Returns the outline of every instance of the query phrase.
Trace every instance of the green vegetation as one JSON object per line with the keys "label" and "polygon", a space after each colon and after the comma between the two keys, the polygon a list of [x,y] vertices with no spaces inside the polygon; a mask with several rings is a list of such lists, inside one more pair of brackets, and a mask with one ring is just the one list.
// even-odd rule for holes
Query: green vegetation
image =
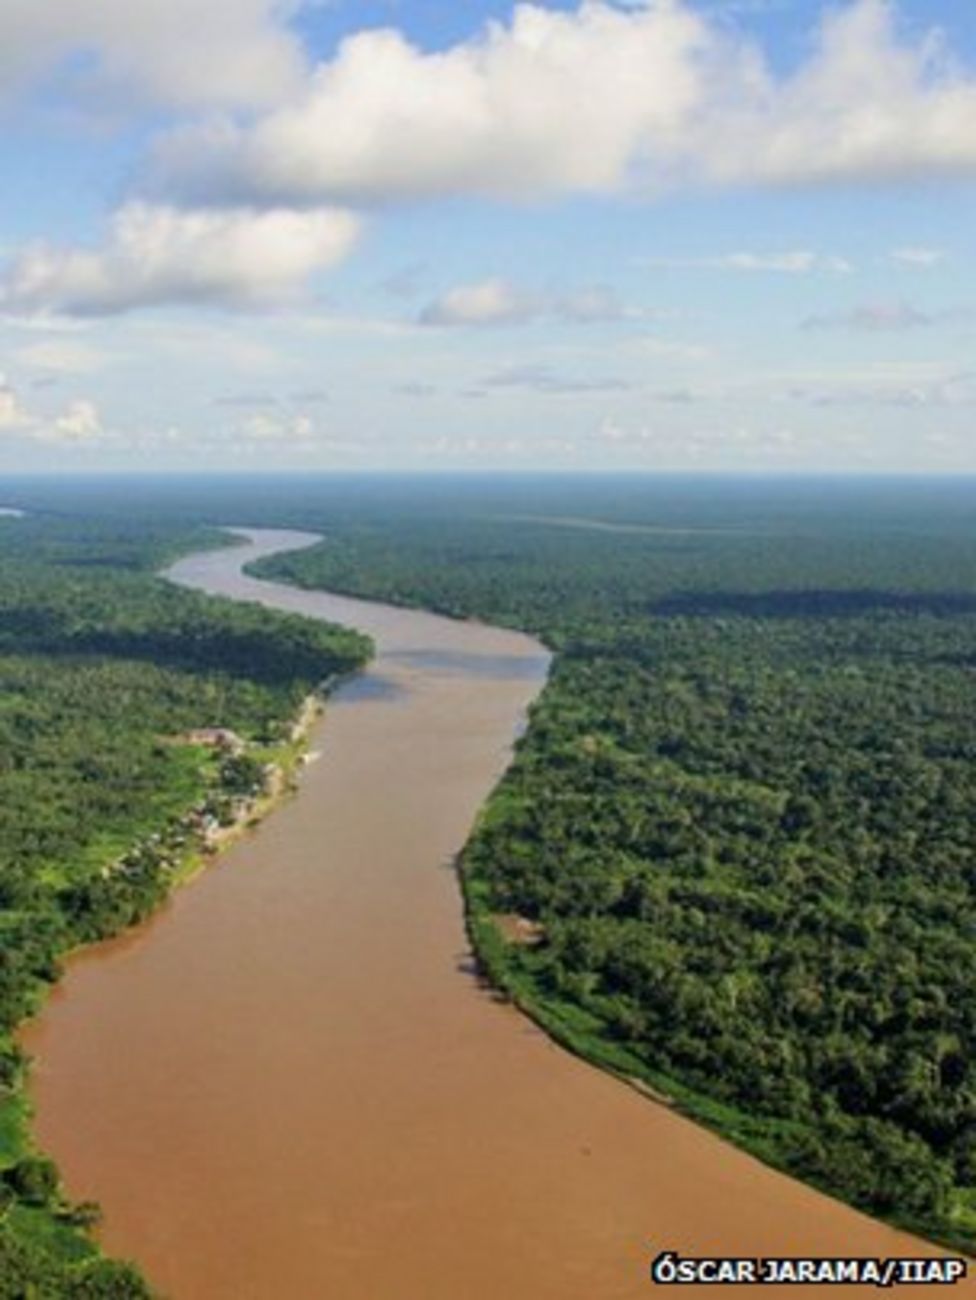
{"label": "green vegetation", "polygon": [[[479,617],[536,631],[558,655],[519,751],[464,853],[464,880],[473,937],[490,975],[568,1046],[655,1090],[760,1156],[872,1212],[973,1252],[976,1246],[976,923],[973,828],[976,811],[976,483],[786,482],[656,479],[579,481],[541,478],[494,481],[223,480],[153,484],[20,485],[4,499],[48,512],[35,522],[52,573],[76,545],[81,518],[100,518],[85,542],[89,576],[117,552],[134,574],[191,529],[209,545],[199,522],[321,529],[323,545],[262,562],[257,571],[291,581]],[[171,673],[188,637],[144,643],[134,658]],[[531,942],[511,942],[497,916],[520,915]],[[134,643],[125,625],[93,648]],[[151,547],[124,520],[136,511]]]}
{"label": "green vegetation", "polygon": [[[976,1247],[976,872],[972,829],[976,815],[976,530],[973,489],[890,487],[864,487],[835,512],[786,486],[758,488],[747,505],[685,492],[685,532],[647,531],[656,500],[668,528],[676,528],[681,505],[650,483],[641,511],[612,515],[621,531],[568,521],[586,502],[565,502],[558,523],[458,511],[431,520],[408,514],[335,529],[328,545],[266,560],[261,573],[533,628],[559,651],[551,679],[510,768],[466,850],[463,865],[472,934],[491,976],[568,1046],[646,1084],[769,1161],[873,1213],[971,1251]],[[534,923],[535,942],[506,942],[493,917],[513,913]]]}
{"label": "green vegetation", "polygon": [[42,518],[0,523],[0,1300],[130,1300],[150,1294],[135,1271],[99,1256],[85,1230],[98,1217],[94,1207],[66,1202],[53,1165],[30,1144],[23,1087],[25,1064],[12,1036],[18,1023],[38,1007],[69,948],[114,933],[146,917],[211,841],[218,827],[241,815],[261,792],[269,766],[290,752],[289,732],[298,706],[324,679],[352,670],[368,656],[368,642],[352,632],[230,601],[218,601],[171,587],[147,571],[184,549],[215,543],[215,534],[160,523],[143,526]]}
{"label": "green vegetation", "polygon": [[502,979],[542,1002],[573,1003],[594,1017],[587,1033],[624,1046],[640,1067],[629,1070],[674,1094],[676,1081],[700,1094],[753,1121],[751,1143],[761,1154],[867,1209],[961,1240],[972,1227],[957,1189],[976,1182],[972,1095],[967,1086],[976,1036],[972,830],[976,788],[971,720],[976,709],[976,680],[959,661],[960,644],[976,635],[975,622],[862,617],[843,622],[662,620],[619,655],[602,647],[563,658],[512,770],[466,854],[466,868],[486,911],[516,913],[541,923],[544,942],[502,951]]}

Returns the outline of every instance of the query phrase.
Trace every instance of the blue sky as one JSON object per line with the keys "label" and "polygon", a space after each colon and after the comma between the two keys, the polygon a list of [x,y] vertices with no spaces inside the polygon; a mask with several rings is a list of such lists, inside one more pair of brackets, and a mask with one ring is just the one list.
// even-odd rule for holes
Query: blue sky
{"label": "blue sky", "polygon": [[0,16],[0,470],[279,469],[573,469],[976,472],[976,235],[976,14],[946,0],[844,0],[836,5],[770,0],[455,4],[432,0],[153,0],[52,0]]}

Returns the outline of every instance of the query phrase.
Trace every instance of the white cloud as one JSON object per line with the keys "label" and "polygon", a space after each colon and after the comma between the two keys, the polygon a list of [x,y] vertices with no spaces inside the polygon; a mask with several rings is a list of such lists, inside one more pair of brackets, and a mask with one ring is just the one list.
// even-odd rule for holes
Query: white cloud
{"label": "white cloud", "polygon": [[17,394],[1,373],[0,376],[0,432],[14,432],[27,429],[31,426],[31,419],[22,406]]}
{"label": "white cloud", "polygon": [[545,318],[585,324],[609,321],[640,318],[644,313],[623,306],[612,291],[601,286],[586,288],[565,294],[524,289],[503,278],[489,279],[453,287],[428,304],[420,313],[419,320],[422,325],[447,327],[460,326],[472,327],[523,324]]}
{"label": "white cloud", "polygon": [[259,457],[263,454],[285,458],[286,462],[292,454],[307,462],[309,457],[324,456],[329,459],[337,459],[341,464],[363,452],[363,444],[336,437],[326,431],[307,413],[269,410],[256,412],[229,430],[220,431],[198,440],[202,447],[209,442],[218,447],[241,454],[246,458]]}
{"label": "white cloud", "polygon": [[108,439],[95,404],[87,399],[74,399],[61,414],[51,418],[45,418],[23,406],[16,392],[0,374],[0,433],[35,443],[86,445],[96,445]]}
{"label": "white cloud", "polygon": [[304,414],[287,415],[265,412],[257,412],[244,421],[238,430],[239,437],[247,443],[262,444],[289,444],[304,443],[314,438],[315,428],[311,418]]}
{"label": "white cloud", "polygon": [[247,128],[222,120],[171,135],[158,152],[158,178],[193,198],[314,204],[327,195],[355,202],[378,202],[460,192],[507,197],[616,189],[631,169],[644,142],[678,142],[678,132],[705,92],[699,58],[712,39],[705,23],[679,4],[663,4],[626,12],[604,3],[586,2],[574,13],[559,13],[530,4],[517,4],[509,27],[493,22],[478,36],[442,52],[424,53],[394,30],[368,31],[346,39],[333,61],[318,66],[300,97]]}
{"label": "white cloud", "polygon": [[104,432],[98,410],[94,403],[85,399],[79,399],[72,402],[66,411],[54,421],[51,430],[54,440],[73,443],[89,443],[101,440]]}
{"label": "white cloud", "polygon": [[833,255],[824,255],[808,250],[793,250],[777,253],[762,253],[741,251],[709,257],[693,258],[677,258],[655,257],[642,259],[642,265],[653,268],[678,269],[697,269],[739,272],[767,272],[796,275],[814,273],[849,274],[854,268],[847,259]]}
{"label": "white cloud", "polygon": [[307,212],[230,210],[185,212],[141,203],[130,203],[114,214],[105,246],[98,250],[53,247],[43,243],[26,246],[0,280],[0,310],[13,314],[52,312],[79,315],[112,314],[140,307],[183,302],[254,308],[275,305],[295,297],[310,274],[340,260],[351,249],[358,232],[358,220],[345,212],[322,210]]}
{"label": "white cloud", "polygon": [[794,74],[779,82],[764,64],[756,60],[751,86],[733,74],[690,133],[688,156],[706,178],[714,182],[752,182],[789,185],[847,180],[883,180],[928,173],[974,172],[976,165],[976,83],[947,56],[938,31],[912,43],[899,37],[896,6],[886,0],[856,0],[842,8],[826,11],[813,54]]}
{"label": "white cloud", "polygon": [[288,16],[301,6],[297,0],[155,0],[12,0],[0,6],[0,93],[17,93],[36,83],[67,82],[75,94],[122,95],[127,99],[155,100],[181,107],[271,105],[299,86],[306,64],[298,39],[284,25]]}
{"label": "white cloud", "polygon": [[316,205],[325,202],[369,204],[461,193],[506,198],[535,198],[568,193],[651,192],[681,184],[798,184],[901,177],[921,173],[976,172],[976,81],[948,59],[936,35],[912,40],[899,33],[894,6],[883,0],[858,0],[824,14],[810,55],[794,72],[778,76],[753,42],[679,0],[652,0],[623,9],[600,0],[586,0],[570,13],[519,3],[508,25],[492,22],[480,35],[442,51],[422,52],[395,30],[369,31],[351,37],[309,77],[301,93],[249,125],[221,119],[173,133],[157,149],[154,184],[188,202]]}
{"label": "white cloud", "polygon": [[806,274],[817,271],[839,274],[849,273],[852,269],[851,264],[845,259],[833,256],[821,256],[808,251],[797,251],[780,254],[760,254],[744,252],[730,254],[718,260],[718,265],[723,269],[748,272],[771,272],[791,274]]}
{"label": "white cloud", "polygon": [[542,300],[501,279],[489,279],[480,282],[454,287],[429,304],[421,313],[420,319],[423,324],[438,326],[479,326],[522,323],[540,315],[544,308]]}

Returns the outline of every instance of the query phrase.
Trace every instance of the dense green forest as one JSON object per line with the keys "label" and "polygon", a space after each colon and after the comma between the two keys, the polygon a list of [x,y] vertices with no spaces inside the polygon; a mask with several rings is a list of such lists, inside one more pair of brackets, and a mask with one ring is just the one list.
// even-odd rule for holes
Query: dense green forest
{"label": "dense green forest", "polygon": [[[976,927],[973,826],[976,809],[976,483],[958,482],[529,478],[491,481],[305,480],[87,484],[82,491],[46,484],[19,484],[4,499],[42,511],[70,534],[75,517],[99,517],[105,545],[139,568],[139,545],[123,523],[134,504],[158,554],[200,522],[305,527],[327,534],[322,546],[262,561],[257,571],[291,581],[482,617],[537,632],[559,653],[511,767],[466,849],[462,866],[473,934],[491,977],[573,1048],[651,1087],[768,1160],[874,1213],[972,1251],[976,1248]],[[534,923],[515,944],[493,918],[514,913]]]}
{"label": "dense green forest", "polygon": [[[85,1231],[97,1211],[65,1202],[54,1167],[30,1144],[23,1088],[25,1064],[12,1036],[16,1025],[38,1005],[69,948],[113,933],[147,916],[202,851],[210,828],[228,822],[242,801],[259,794],[269,763],[285,759],[291,722],[301,700],[323,680],[356,667],[368,655],[369,643],[352,632],[230,601],[216,601],[169,585],[151,574],[156,566],[180,552],[219,542],[218,534],[171,523],[41,516],[20,520],[0,517],[0,1296],[5,1300],[72,1300],[149,1295],[135,1271],[99,1257]],[[229,729],[242,739],[243,753],[186,741],[187,733],[206,728]]]}
{"label": "dense green forest", "polygon": [[[472,614],[535,630],[561,652],[518,755],[466,850],[463,867],[475,939],[490,973],[566,1043],[658,1090],[770,1161],[876,1214],[972,1250],[976,1247],[976,865],[972,832],[976,813],[976,486],[873,485],[829,494],[785,485],[731,489],[728,498],[651,484],[640,510],[630,488],[620,502],[547,499],[533,508],[390,518],[334,527],[327,545],[263,561],[258,570],[294,581]],[[528,918],[535,943],[505,943],[490,918],[501,913]]]}

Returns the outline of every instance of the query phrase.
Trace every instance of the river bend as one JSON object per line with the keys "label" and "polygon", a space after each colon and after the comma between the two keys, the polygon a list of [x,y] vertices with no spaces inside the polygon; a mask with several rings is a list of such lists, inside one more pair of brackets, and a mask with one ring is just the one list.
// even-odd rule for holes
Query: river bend
{"label": "river bend", "polygon": [[912,1254],[929,1249],[781,1176],[560,1049],[513,1009],[496,1001],[473,976],[453,860],[509,758],[512,739],[545,678],[549,657],[538,643],[515,632],[258,581],[241,573],[246,561],[315,540],[303,534],[260,531],[241,547],[184,558],[168,575],[187,586],[354,626],[374,637],[378,655],[366,672],[337,689],[312,739],[320,757],[303,771],[299,794],[168,903],[147,925],[70,959],[65,978],[24,1038],[36,1061],[32,1090],[40,1142],[57,1159],[73,1197],[98,1199],[106,1212],[101,1235],[108,1250],[134,1259],[171,1300],[636,1300],[649,1294],[649,1255],[666,1247],[694,1254]]}

